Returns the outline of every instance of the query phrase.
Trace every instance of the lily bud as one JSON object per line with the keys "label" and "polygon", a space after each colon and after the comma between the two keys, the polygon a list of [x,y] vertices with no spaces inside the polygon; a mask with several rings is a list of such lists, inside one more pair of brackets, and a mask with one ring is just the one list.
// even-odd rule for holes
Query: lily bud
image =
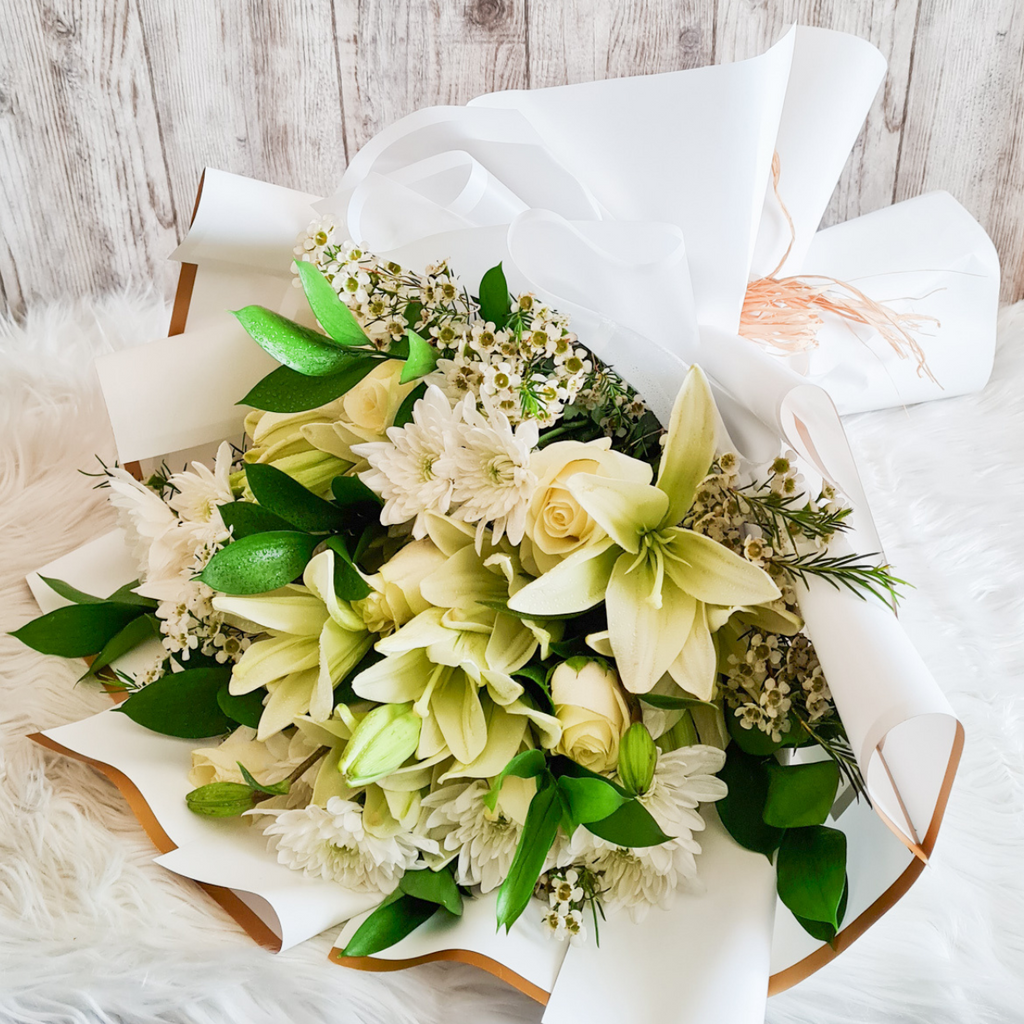
{"label": "lily bud", "polygon": [[186,794],[186,804],[192,812],[203,816],[216,817],[229,817],[238,816],[255,806],[257,793],[248,785],[230,782],[217,782],[202,786]]}
{"label": "lily bud", "polygon": [[415,751],[418,745],[422,721],[414,712],[412,702],[400,704],[386,704],[373,709],[360,721],[348,742],[338,767],[350,786],[363,786],[387,776],[400,767]]}
{"label": "lily bud", "polygon": [[633,794],[640,795],[646,792],[652,783],[657,757],[657,747],[648,729],[640,721],[631,725],[621,740],[618,765],[618,773],[623,786]]}

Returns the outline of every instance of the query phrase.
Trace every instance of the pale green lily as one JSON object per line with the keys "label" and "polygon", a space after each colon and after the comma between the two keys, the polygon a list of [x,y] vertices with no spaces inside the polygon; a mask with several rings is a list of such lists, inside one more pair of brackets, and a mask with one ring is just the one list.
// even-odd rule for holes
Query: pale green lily
{"label": "pale green lily", "polygon": [[625,687],[635,693],[648,693],[666,672],[684,689],[705,700],[714,694],[716,659],[708,618],[709,606],[737,607],[757,605],[779,598],[780,592],[767,573],[711,539],[679,525],[690,509],[697,486],[709,470],[715,453],[715,406],[704,372],[692,365],[675,403],[656,485],[578,474],[567,480],[567,488],[609,536],[577,552],[513,595],[508,606],[521,613],[541,616],[577,614],[605,600],[608,620],[608,641]]}
{"label": "pale green lily", "polygon": [[266,686],[268,693],[256,738],[263,740],[292,724],[295,718],[308,713],[313,720],[326,721],[333,712],[333,687],[356,666],[369,649],[373,638],[360,618],[345,601],[338,600],[334,588],[334,551],[326,550],[312,559],[303,574],[304,585],[291,585],[269,593],[250,597],[218,595],[213,600],[214,607],[251,632],[267,632],[270,638],[254,641],[233,669],[228,691],[237,696]]}

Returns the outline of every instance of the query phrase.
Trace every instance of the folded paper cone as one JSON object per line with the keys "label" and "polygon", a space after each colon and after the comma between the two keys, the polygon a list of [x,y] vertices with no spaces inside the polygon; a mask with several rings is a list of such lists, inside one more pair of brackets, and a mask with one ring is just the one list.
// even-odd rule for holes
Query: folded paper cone
{"label": "folded paper cone", "polygon": [[[667,74],[481,97],[468,106],[423,109],[378,134],[354,157],[335,195],[327,200],[207,169],[191,230],[175,254],[183,266],[171,337],[97,361],[122,462],[179,456],[241,434],[244,411],[235,404],[274,364],[225,311],[255,302],[312,325],[291,282],[290,249],[316,210],[341,219],[350,238],[407,267],[421,268],[442,258],[469,281],[500,259],[512,291],[532,290],[567,314],[582,341],[637,389],[664,423],[690,363],[699,362],[709,374],[731,446],[756,461],[778,450],[780,438],[853,504],[852,551],[882,550],[838,415],[963,393],[984,385],[992,363],[999,268],[988,236],[950,196],[936,192],[816,234],[817,226],[884,72],[884,59],[864,40],[800,27],[752,61]],[[643,926],[610,921],[599,950],[556,945],[518,925],[509,938],[495,936],[489,902],[482,898],[455,926],[430,924],[369,962],[338,961],[379,970],[437,959],[463,959],[495,972],[549,1003],[546,1021],[667,1017],[682,1022],[761,1020],[766,991],[780,991],[825,964],[890,907],[916,877],[932,849],[963,742],[962,728],[890,609],[812,580],[800,595],[802,611],[875,807],[838,801],[830,823],[848,837],[849,922],[830,947],[810,938],[776,897],[772,867],[735,844],[710,813],[701,865],[705,895],[679,897],[672,911],[653,910]],[[373,902],[305,878],[257,852],[258,837],[189,815],[184,803],[190,743],[153,736],[124,717],[107,713],[46,733],[46,742],[120,773],[174,847],[159,862],[209,886],[228,887],[288,945],[360,915]],[[785,357],[736,334],[749,282],[773,275],[818,275],[850,282],[870,300],[933,322],[921,345],[932,379],[867,325],[825,323],[816,348]],[[88,589],[106,562],[84,551],[47,571]],[[687,1006],[678,1006],[658,984],[667,967],[690,964]],[[178,372],[195,361],[215,371],[197,376]]]}

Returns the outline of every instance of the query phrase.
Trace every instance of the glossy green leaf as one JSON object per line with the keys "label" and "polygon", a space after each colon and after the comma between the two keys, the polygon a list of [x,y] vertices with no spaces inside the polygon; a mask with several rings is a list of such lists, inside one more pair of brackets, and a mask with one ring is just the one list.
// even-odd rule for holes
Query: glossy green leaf
{"label": "glossy green leaf", "polygon": [[336,553],[334,561],[334,583],[336,595],[343,600],[351,601],[365,599],[371,592],[371,588],[362,577],[352,562],[343,539],[337,536],[327,539],[327,546]]}
{"label": "glossy green leaf", "polygon": [[133,620],[145,613],[143,607],[104,602],[73,605],[57,609],[31,621],[10,634],[30,648],[44,654],[73,658],[97,654],[104,646]]}
{"label": "glossy green leaf", "polygon": [[374,506],[377,510],[385,503],[375,492],[356,476],[337,476],[332,480],[331,487],[333,496],[338,505],[342,507],[365,504]]}
{"label": "glossy green leaf", "polygon": [[849,890],[849,881],[847,876],[837,912],[838,925],[834,926],[825,922],[811,920],[794,915],[801,926],[808,934],[822,942],[832,943],[845,917],[848,902]]}
{"label": "glossy green leaf", "polygon": [[426,394],[427,386],[425,382],[422,382],[408,394],[402,402],[396,414],[393,424],[396,427],[403,427],[407,424],[412,421],[413,408],[416,402]]}
{"label": "glossy green leaf", "polygon": [[396,889],[360,926],[342,951],[342,956],[353,957],[370,956],[393,945],[408,935],[438,911],[439,904],[402,893],[401,889]]}
{"label": "glossy green leaf", "polygon": [[408,895],[440,905],[456,916],[461,916],[463,909],[463,899],[450,871],[444,868],[437,871],[426,868],[418,870],[405,871],[398,887]]}
{"label": "glossy green leaf", "polygon": [[217,693],[217,702],[224,714],[235,723],[257,730],[263,709],[263,700],[267,692],[262,688],[255,690],[243,695],[231,695],[226,685]]}
{"label": "glossy green leaf", "polygon": [[834,802],[839,783],[839,770],[835,761],[829,760],[806,764],[785,766],[773,763],[767,765],[769,783],[763,818],[767,824],[782,828],[790,828],[824,824]]}
{"label": "glossy green leaf", "polygon": [[107,598],[107,602],[130,605],[143,608],[155,609],[159,605],[156,600],[134,593],[134,588],[139,587],[139,581],[135,580],[121,586]]}
{"label": "glossy green leaf", "polygon": [[233,542],[214,554],[198,578],[215,590],[232,595],[245,595],[267,593],[291,582],[301,575],[320,539],[301,532],[279,531],[248,536]]}
{"label": "glossy green leaf", "polygon": [[780,899],[798,918],[823,922],[834,928],[839,927],[839,907],[846,882],[846,837],[840,830],[818,825],[787,830],[780,846],[777,862],[777,886]]}
{"label": "glossy green leaf", "polygon": [[318,496],[283,471],[270,464],[252,463],[246,467],[246,480],[258,503],[267,510],[283,519],[293,527],[305,533],[326,533],[344,528],[348,520],[346,514],[332,503]]}
{"label": "glossy green leaf", "polygon": [[64,581],[40,575],[40,579],[58,595],[77,604],[92,604],[113,603],[122,604],[145,608],[157,608],[158,601],[141,596],[132,592],[140,584],[138,579],[125,584],[108,597],[102,598],[91,595],[77,589]]}
{"label": "glossy green leaf", "polygon": [[511,310],[511,299],[506,279],[500,262],[497,266],[490,268],[483,276],[479,289],[480,316],[486,321],[493,322],[497,328],[503,327]]}
{"label": "glossy green leaf", "polygon": [[238,539],[260,533],[293,530],[293,525],[253,501],[235,501],[218,506],[226,527],[233,528],[233,539]]}
{"label": "glossy green leaf", "polygon": [[202,738],[222,734],[232,729],[236,724],[223,713],[218,702],[218,692],[229,682],[231,671],[227,666],[215,668],[198,668],[168,674],[135,692],[115,709],[144,727],[161,734],[187,738]]}
{"label": "glossy green leaf", "polygon": [[538,776],[546,771],[546,759],[542,750],[532,749],[521,752],[513,757],[493,780],[491,789],[483,801],[492,812],[495,808],[502,784],[506,777],[533,778]]}
{"label": "glossy green leaf", "polygon": [[348,307],[340,298],[317,266],[307,261],[297,260],[295,264],[298,272],[298,276],[311,309],[319,323],[334,341],[343,346],[365,346],[369,340]]}
{"label": "glossy green leaf", "polygon": [[151,638],[158,638],[160,634],[159,622],[154,614],[142,614],[131,621],[104,645],[90,666],[86,675],[95,675],[122,656]]}
{"label": "glossy green leaf", "polygon": [[497,922],[499,927],[504,925],[507,931],[527,907],[549,852],[555,840],[564,809],[558,785],[549,784],[540,786],[531,800],[524,825],[509,872],[499,890],[497,900]]}
{"label": "glossy green leaf", "polygon": [[569,809],[573,823],[586,825],[606,819],[617,811],[626,803],[626,800],[608,780],[589,778],[577,778],[567,775],[559,778],[558,783]]}
{"label": "glossy green leaf", "polygon": [[611,815],[600,820],[586,824],[586,828],[594,834],[620,847],[635,848],[657,846],[672,838],[664,833],[648,810],[638,800],[632,799],[625,802]]}
{"label": "glossy green leaf", "polygon": [[333,401],[346,393],[367,375],[379,362],[379,358],[371,354],[353,355],[349,357],[344,369],[334,375],[326,377],[311,377],[301,374],[287,366],[278,367],[260,381],[237,404],[272,412],[293,413],[318,408]]}
{"label": "glossy green leaf", "polygon": [[358,357],[322,334],[301,325],[269,309],[254,305],[232,312],[252,339],[279,362],[305,376],[328,377],[339,373]]}
{"label": "glossy green leaf", "polygon": [[583,766],[564,755],[557,755],[549,760],[548,766],[555,778],[567,777],[598,780],[610,786],[621,796],[628,799],[630,795],[626,789],[612,780]]}
{"label": "glossy green leaf", "polygon": [[409,383],[430,373],[435,369],[438,357],[437,349],[411,329],[407,329],[406,334],[409,347],[409,353],[400,377],[400,383],[404,384]]}
{"label": "glossy green leaf", "polygon": [[725,765],[719,775],[728,787],[728,794],[715,805],[722,823],[733,838],[746,849],[762,853],[770,859],[782,840],[783,830],[766,824],[762,817],[768,789],[768,774],[764,759],[747,754],[734,743],[729,746]]}

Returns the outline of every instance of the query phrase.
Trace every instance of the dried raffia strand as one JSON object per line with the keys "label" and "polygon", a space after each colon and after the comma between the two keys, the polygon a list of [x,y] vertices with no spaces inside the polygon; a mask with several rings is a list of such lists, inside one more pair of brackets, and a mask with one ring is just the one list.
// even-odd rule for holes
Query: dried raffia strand
{"label": "dried raffia strand", "polygon": [[914,358],[918,374],[938,383],[927,363],[925,353],[913,333],[929,322],[938,325],[938,320],[930,316],[898,312],[871,298],[849,283],[824,275],[776,277],[791,252],[795,239],[795,225],[779,192],[780,162],[777,151],[772,160],[773,191],[790,228],[790,241],[781,259],[771,273],[750,283],[745,294],[738,334],[786,354],[794,354],[818,347],[817,334],[824,322],[822,312],[873,328],[901,358]]}

